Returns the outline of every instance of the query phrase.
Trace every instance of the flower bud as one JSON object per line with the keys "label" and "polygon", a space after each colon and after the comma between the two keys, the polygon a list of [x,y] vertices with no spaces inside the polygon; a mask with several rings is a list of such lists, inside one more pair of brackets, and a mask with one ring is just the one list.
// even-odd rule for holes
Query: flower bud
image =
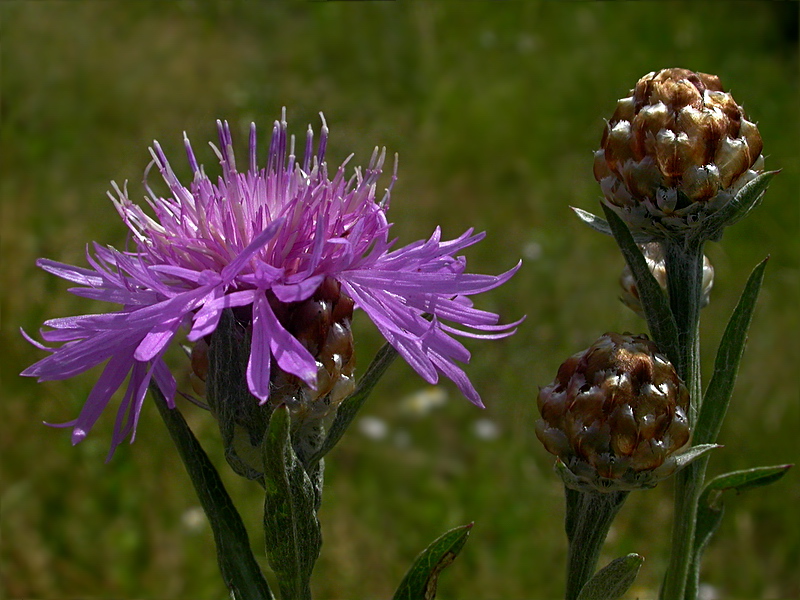
{"label": "flower bud", "polygon": [[565,484],[576,489],[601,491],[628,490],[651,487],[675,470],[674,453],[687,444],[690,434],[687,417],[689,402],[688,391],[669,362],[645,335],[605,333],[590,348],[569,358],[560,366],[555,382],[539,390],[538,405],[541,417],[536,423],[536,435],[548,451],[560,458]]}
{"label": "flower bud", "polygon": [[763,171],[762,141],[756,125],[747,119],[743,110],[722,87],[718,77],[677,67],[649,73],[640,79],[628,97],[619,100],[616,109],[603,134],[600,149],[595,153],[594,174],[604,194],[604,200],[632,229],[649,233],[654,237],[684,233],[706,215],[716,211],[732,199],[741,188]]}
{"label": "flower bud", "polygon": [[[663,290],[667,292],[667,279],[665,261],[662,245],[656,242],[639,245],[650,271]],[[621,301],[638,315],[644,319],[644,313],[642,308],[639,294],[635,279],[629,267],[626,264],[620,277],[620,285],[622,289]],[[710,300],[710,294],[714,280],[714,269],[708,257],[704,255],[703,260],[702,290],[701,307],[706,306]]]}

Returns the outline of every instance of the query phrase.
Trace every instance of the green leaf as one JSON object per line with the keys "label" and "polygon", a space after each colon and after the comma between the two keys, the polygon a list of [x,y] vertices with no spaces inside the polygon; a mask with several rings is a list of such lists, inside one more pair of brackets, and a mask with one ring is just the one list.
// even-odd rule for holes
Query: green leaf
{"label": "green leaf", "polygon": [[577,600],[616,600],[622,597],[633,583],[644,561],[643,556],[633,553],[614,560],[592,577],[581,590]]}
{"label": "green leaf", "polygon": [[211,526],[215,542],[219,567],[224,581],[234,600],[270,600],[274,598],[251,551],[247,532],[241,519],[216,470],[177,408],[170,409],[157,386],[152,384],[150,390],[171,437],[176,446]]}
{"label": "green leaf", "polygon": [[[595,231],[613,237],[612,229],[607,221],[589,212],[576,207],[570,207],[579,219]],[[637,232],[632,234],[635,242],[642,244],[652,241],[652,235]]]}
{"label": "green leaf", "polygon": [[693,238],[699,240],[709,240],[718,241],[721,237],[725,227],[732,225],[742,219],[754,208],[759,204],[771,180],[779,171],[769,171],[759,175],[745,185],[736,195],[721,208],[715,212],[704,217],[692,233]]}
{"label": "green leaf", "polygon": [[734,490],[738,493],[751,489],[767,485],[781,479],[793,465],[789,464],[767,467],[761,467],[732,472],[718,476],[707,483],[698,500],[698,507],[692,560],[690,566],[688,581],[690,591],[699,589],[699,573],[702,556],[711,539],[721,523],[724,513],[724,504],[722,500],[722,494],[727,490]]}
{"label": "green leaf", "polygon": [[466,542],[473,524],[471,523],[450,530],[438,538],[419,554],[401,582],[392,600],[431,600],[435,597],[438,580],[441,571],[452,563]]}
{"label": "green leaf", "polygon": [[747,338],[747,334],[763,279],[768,257],[754,269],[746,284],[741,297],[730,319],[720,342],[715,361],[714,371],[703,400],[694,433],[694,439],[696,444],[712,443],[716,440],[730,401]]}
{"label": "green leaf", "polygon": [[661,352],[665,354],[673,364],[678,364],[678,332],[676,323],[669,306],[668,298],[650,271],[643,255],[627,227],[614,211],[603,205],[603,209],[614,237],[636,281],[643,310],[651,333]]}
{"label": "green leaf", "polygon": [[290,442],[290,413],[284,404],[274,410],[262,445],[263,453],[265,490],[264,521],[267,559],[278,580],[281,597],[285,600],[305,600],[311,598],[310,579],[314,564],[319,555],[322,541],[320,527],[315,510],[315,493],[312,482],[296,456]]}
{"label": "green leaf", "polygon": [[339,441],[367,399],[380,378],[398,355],[397,350],[387,342],[379,351],[365,373],[360,379],[355,391],[343,401],[339,407],[325,439],[318,451],[308,459],[308,464],[312,466],[325,456]]}
{"label": "green leaf", "polygon": [[245,329],[236,319],[230,309],[224,309],[209,348],[209,369],[206,384],[206,398],[219,426],[225,451],[226,460],[234,471],[245,478],[261,482],[263,471],[260,446],[273,408],[270,403],[261,404],[250,392],[247,384],[246,369],[250,353],[250,338]]}
{"label": "green leaf", "polygon": [[782,478],[794,464],[786,464],[766,467],[759,467],[731,472],[726,474],[720,475],[709,481],[704,488],[704,495],[707,495],[714,491],[735,490],[738,494],[751,489],[768,485]]}

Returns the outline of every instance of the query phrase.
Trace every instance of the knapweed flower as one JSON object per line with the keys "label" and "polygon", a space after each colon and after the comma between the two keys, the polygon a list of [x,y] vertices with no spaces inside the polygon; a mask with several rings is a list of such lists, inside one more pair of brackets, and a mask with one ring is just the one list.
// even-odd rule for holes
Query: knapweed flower
{"label": "knapweed flower", "polygon": [[[665,258],[663,248],[659,242],[650,242],[639,246],[646,261],[648,268],[664,292],[667,293],[667,278]],[[635,277],[627,264],[623,269],[619,282],[622,289],[621,299],[623,303],[634,311],[638,315],[644,319],[644,314]],[[702,289],[702,295],[700,300],[701,308],[706,306],[710,301],[710,294],[714,281],[714,269],[708,257],[704,254],[703,258]]]}
{"label": "knapweed flower", "polygon": [[237,169],[228,124],[218,122],[221,175],[214,181],[198,162],[186,136],[184,142],[194,180],[186,187],[177,178],[157,141],[151,151],[153,162],[169,188],[169,197],[159,197],[144,180],[152,217],[115,184],[111,198],[131,234],[134,248],[122,251],[95,243],[87,253],[88,269],[40,258],[39,267],[80,286],[69,290],[76,295],[122,305],[116,312],[47,320],[41,334],[45,342],[63,344],[55,348],[28,339],[50,354],[21,373],[44,380],[66,379],[104,362],[106,366],[76,419],[62,425],[72,427],[73,444],[84,438],[127,377],[127,388],[117,412],[111,451],[129,434],[132,440],[148,385],[154,380],[172,407],[177,385],[162,356],[182,330],[190,341],[211,340],[224,309],[231,308],[250,330],[251,348],[245,375],[250,392],[263,404],[291,376],[310,389],[331,391],[335,384],[320,375],[351,377],[349,321],[354,306],[367,314],[390,343],[425,380],[434,384],[443,373],[475,404],[481,406],[481,399],[458,362],[469,362],[470,353],[453,335],[494,339],[512,335],[515,324],[498,325],[499,315],[473,308],[468,296],[493,289],[508,280],[520,265],[498,276],[466,273],[466,259],[457,253],[485,237],[470,229],[454,240],[443,240],[438,226],[428,239],[397,248],[386,215],[396,172],[380,201],[375,195],[386,152],[375,151],[366,170],[345,176],[346,161],[331,176],[324,158],[328,134],[324,119],[317,152],[309,126],[303,161],[295,160],[294,137],[288,138],[285,116],[274,125],[265,167],[259,167],[255,125],[251,125],[247,171]]}
{"label": "knapweed flower", "polygon": [[558,457],[566,470],[561,472],[566,484],[579,489],[606,491],[652,487],[660,479],[674,472],[678,465],[673,456],[689,441],[690,433],[687,417],[690,395],[672,365],[658,350],[657,346],[644,335],[606,333],[585,351],[575,354],[561,365],[554,382],[540,390],[538,404],[541,417],[536,423],[536,435],[548,451]]}
{"label": "knapweed flower", "polygon": [[594,174],[602,189],[606,205],[617,212],[633,231],[647,232],[657,239],[669,235],[681,235],[699,223],[703,218],[724,206],[748,183],[763,171],[762,140],[756,125],[747,119],[743,110],[723,88],[717,76],[675,67],[648,74],[641,78],[627,97],[618,100],[616,109],[602,136],[601,147],[595,154]]}

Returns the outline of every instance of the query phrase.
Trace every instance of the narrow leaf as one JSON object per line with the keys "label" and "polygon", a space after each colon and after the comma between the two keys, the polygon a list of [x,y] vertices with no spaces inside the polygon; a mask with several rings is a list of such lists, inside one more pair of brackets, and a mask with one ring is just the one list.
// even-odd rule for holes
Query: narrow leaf
{"label": "narrow leaf", "polygon": [[577,600],[617,600],[623,596],[633,583],[644,561],[643,556],[633,553],[614,560],[592,577],[581,590]]}
{"label": "narrow leaf", "polygon": [[338,408],[335,418],[321,447],[308,461],[309,465],[313,466],[331,450],[341,438],[367,399],[380,378],[398,355],[397,350],[387,342],[379,351],[358,384],[354,392],[344,400]]}
{"label": "narrow leaf", "polygon": [[222,313],[208,352],[209,368],[206,384],[206,398],[219,426],[225,450],[225,457],[232,469],[238,474],[246,478],[262,482],[263,469],[260,445],[267,427],[272,409],[271,403],[260,404],[258,399],[250,393],[245,375],[250,352],[250,337],[243,326],[239,324],[230,309],[225,309]]}
{"label": "narrow leaf", "polygon": [[635,279],[643,310],[651,333],[660,350],[666,355],[673,364],[679,364],[678,339],[678,330],[666,295],[648,268],[646,261],[625,223],[618,217],[614,211],[603,205],[603,209],[615,239]]}
{"label": "narrow leaf", "polygon": [[781,479],[793,465],[792,464],[755,468],[727,473],[716,477],[707,483],[698,500],[695,535],[692,559],[690,566],[688,582],[689,590],[697,590],[699,585],[699,572],[702,556],[711,539],[721,523],[724,513],[723,492],[727,490],[734,490],[738,493],[751,489],[767,485]]}
{"label": "narrow leaf", "polygon": [[671,457],[676,466],[675,472],[679,471],[699,458],[712,450],[722,447],[722,446],[715,444],[701,444],[692,446],[687,450]]}
{"label": "narrow leaf", "polygon": [[693,238],[700,240],[711,240],[718,241],[721,237],[725,227],[732,225],[740,220],[759,204],[771,180],[779,171],[770,171],[761,174],[745,185],[733,198],[717,211],[704,217],[693,232]]}
{"label": "narrow leaf", "polygon": [[273,412],[262,447],[263,453],[265,490],[264,523],[267,556],[271,567],[278,580],[281,597],[285,600],[311,600],[310,579],[314,564],[319,555],[322,540],[319,522],[315,510],[315,495],[312,483],[293,451],[290,441],[290,416],[288,410],[283,404]]}
{"label": "narrow leaf", "polygon": [[472,523],[449,530],[438,538],[419,554],[401,582],[392,600],[431,600],[435,598],[438,578],[442,570],[451,564],[457,556],[465,544],[473,525]]}
{"label": "narrow leaf", "polygon": [[[612,229],[607,221],[589,212],[579,208],[570,206],[579,219],[595,231],[613,237]],[[635,242],[642,244],[652,241],[652,236],[638,232],[632,234]]]}
{"label": "narrow leaf", "polygon": [[747,337],[747,333],[751,321],[767,263],[768,257],[754,269],[746,284],[741,297],[729,321],[718,348],[713,375],[706,391],[695,428],[694,439],[696,444],[713,443],[718,434],[730,401]]}
{"label": "narrow leaf", "polygon": [[739,493],[755,488],[765,486],[777,481],[783,477],[794,464],[786,464],[777,466],[759,467],[736,471],[721,475],[716,477],[707,483],[704,489],[704,493],[714,491],[734,490]]}
{"label": "narrow leaf", "polygon": [[247,532],[241,519],[217,472],[178,409],[170,409],[157,386],[151,385],[150,390],[171,437],[176,446],[211,526],[215,542],[219,567],[224,581],[234,600],[270,600],[274,598],[251,551]]}

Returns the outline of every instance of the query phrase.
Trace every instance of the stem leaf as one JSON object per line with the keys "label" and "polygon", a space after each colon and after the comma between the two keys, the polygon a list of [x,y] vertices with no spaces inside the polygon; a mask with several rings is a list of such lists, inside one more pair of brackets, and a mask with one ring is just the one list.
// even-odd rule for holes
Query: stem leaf
{"label": "stem leaf", "polygon": [[[613,237],[613,232],[608,222],[594,214],[579,208],[570,206],[570,207],[579,219],[595,231]],[[637,232],[632,234],[633,238],[636,243],[646,243],[653,240],[651,235]]]}
{"label": "stem leaf", "polygon": [[267,427],[272,409],[271,403],[262,404],[249,391],[246,375],[247,364],[250,354],[250,337],[243,326],[237,321],[231,309],[223,309],[208,352],[209,368],[206,383],[206,398],[219,426],[225,450],[225,457],[232,469],[241,476],[261,483],[263,471],[260,445]]}
{"label": "stem leaf", "polygon": [[614,211],[603,205],[603,209],[614,237],[635,279],[650,332],[659,348],[669,359],[674,364],[678,364],[678,331],[676,323],[671,311],[667,297],[650,271],[643,255],[636,243],[629,229]]}
{"label": "stem leaf", "polygon": [[730,401],[747,337],[747,333],[751,321],[767,263],[768,257],[754,268],[747,282],[737,305],[733,312],[720,342],[715,361],[714,371],[703,400],[694,433],[694,439],[696,444],[713,443],[718,434]]}
{"label": "stem leaf", "polygon": [[794,464],[786,464],[766,467],[759,467],[731,472],[716,477],[707,483],[701,498],[706,497],[713,491],[735,490],[738,494],[748,490],[768,485],[782,478]]}
{"label": "stem leaf", "polygon": [[360,379],[354,392],[343,401],[338,408],[333,422],[324,441],[317,452],[309,458],[308,463],[310,467],[320,461],[339,441],[367,399],[380,378],[398,355],[397,350],[387,342],[379,351],[364,374]]}
{"label": "stem leaf", "polygon": [[290,413],[284,404],[274,410],[262,446],[263,453],[265,490],[264,519],[267,558],[278,580],[281,597],[285,600],[310,600],[310,579],[314,564],[319,555],[322,541],[320,526],[315,510],[315,492],[312,482],[295,454],[290,441]]}
{"label": "stem leaf", "polygon": [[759,175],[745,185],[736,195],[721,208],[715,212],[705,216],[692,234],[693,239],[718,241],[721,237],[725,227],[732,225],[742,219],[754,208],[759,204],[771,180],[779,171],[768,171]]}
{"label": "stem leaf", "polygon": [[472,523],[449,530],[438,538],[419,554],[401,582],[392,600],[432,600],[435,596],[439,576],[442,570],[451,564],[463,547],[470,533],[473,524]]}
{"label": "stem leaf", "polygon": [[234,600],[273,600],[273,596],[252,553],[247,532],[241,519],[216,470],[181,414],[177,408],[170,409],[157,385],[151,385],[150,390],[171,437],[176,446],[211,526],[215,542],[219,567],[224,581]]}
{"label": "stem leaf", "polygon": [[619,600],[632,585],[644,561],[643,557],[634,553],[615,559],[593,576],[582,589],[577,600]]}
{"label": "stem leaf", "polygon": [[724,514],[724,504],[722,498],[722,493],[727,490],[735,490],[738,494],[750,489],[768,485],[782,478],[793,465],[787,464],[775,466],[760,467],[732,472],[718,476],[707,483],[698,501],[697,521],[692,560],[689,576],[696,590],[699,582],[699,569],[703,553],[720,524]]}

